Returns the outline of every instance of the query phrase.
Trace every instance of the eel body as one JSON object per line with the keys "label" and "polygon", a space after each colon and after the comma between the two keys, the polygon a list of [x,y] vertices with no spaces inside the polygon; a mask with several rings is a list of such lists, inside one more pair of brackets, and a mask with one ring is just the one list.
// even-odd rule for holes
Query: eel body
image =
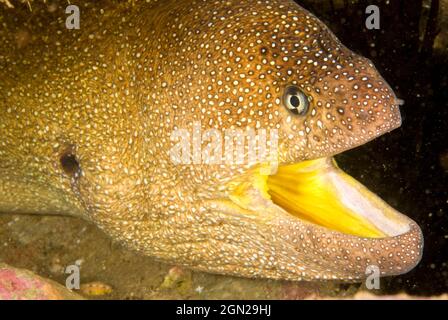
{"label": "eel body", "polygon": [[[319,19],[290,0],[166,0],[126,2],[88,1],[80,3],[80,29],[66,29],[65,0],[49,6],[34,1],[32,12],[26,7],[0,8],[0,213],[64,214],[81,217],[94,223],[117,241],[154,258],[203,271],[249,277],[297,280],[335,279],[349,281],[363,279],[371,266],[377,266],[383,276],[401,274],[413,268],[421,258],[423,238],[418,224],[392,208],[338,168],[331,156],[365,143],[400,126],[399,100],[369,60],[348,50]],[[277,169],[266,174],[263,161],[248,162],[204,161],[211,140],[199,142],[199,157],[178,163],[171,155],[181,141],[173,138],[173,132],[187,132],[188,151],[194,149],[196,128],[202,132],[249,129],[259,132],[275,132]],[[250,146],[244,143],[245,155]]]}

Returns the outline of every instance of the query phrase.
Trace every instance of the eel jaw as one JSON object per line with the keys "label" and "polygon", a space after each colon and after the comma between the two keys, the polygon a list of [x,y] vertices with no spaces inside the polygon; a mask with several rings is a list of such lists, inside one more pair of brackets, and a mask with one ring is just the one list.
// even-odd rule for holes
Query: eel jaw
{"label": "eel jaw", "polygon": [[274,278],[288,278],[296,280],[333,279],[349,281],[360,280],[369,275],[367,268],[377,266],[381,276],[387,276],[406,273],[416,266],[421,258],[423,246],[423,237],[420,229],[414,221],[395,210],[361,184],[338,168],[333,158],[322,158],[279,167],[276,175],[268,176],[260,174],[260,168],[253,169],[250,173],[231,182],[229,186],[230,200],[242,209],[241,215],[251,215],[252,222],[266,226],[272,235],[271,239],[273,247],[293,248],[298,270],[289,269],[290,276],[282,275]]}

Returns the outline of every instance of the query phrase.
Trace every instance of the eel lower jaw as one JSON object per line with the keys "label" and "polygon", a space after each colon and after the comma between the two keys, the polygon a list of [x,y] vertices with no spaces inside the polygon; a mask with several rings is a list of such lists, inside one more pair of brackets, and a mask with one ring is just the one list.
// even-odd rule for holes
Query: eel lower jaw
{"label": "eel lower jaw", "polygon": [[[337,165],[333,158],[321,158],[288,165],[280,166],[275,174],[267,176],[260,173],[260,168],[256,168],[248,174],[237,178],[229,184],[229,199],[226,212],[242,217],[250,218],[251,224],[259,225],[261,230],[269,230],[273,234],[268,236],[277,243],[276,239],[281,239],[279,251],[288,248],[298,261],[311,261],[315,268],[326,270],[323,274],[324,279],[334,279],[349,281],[366,278],[366,268],[372,264],[382,266],[381,277],[406,273],[417,265],[421,258],[423,246],[423,237],[420,229],[414,221],[394,209],[360,183],[342,171]],[[323,279],[319,275],[310,279]]]}

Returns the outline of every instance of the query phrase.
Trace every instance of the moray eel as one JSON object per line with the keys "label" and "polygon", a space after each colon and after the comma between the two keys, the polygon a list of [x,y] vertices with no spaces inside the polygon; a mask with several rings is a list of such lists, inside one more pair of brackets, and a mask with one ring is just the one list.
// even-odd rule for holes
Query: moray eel
{"label": "moray eel", "polygon": [[[347,49],[320,20],[290,0],[175,0],[138,2],[83,2],[80,6],[80,29],[66,29],[65,1],[49,7],[34,1],[31,13],[27,8],[1,9],[0,56],[0,213],[65,214],[90,220],[117,241],[154,258],[201,271],[240,276],[295,280],[334,279],[344,281],[361,281],[370,266],[377,266],[382,276],[402,274],[413,268],[421,258],[423,242],[421,230],[415,222],[398,212],[338,168],[332,156],[365,143],[400,126],[399,100],[371,62]],[[277,130],[277,170],[266,172],[266,161],[251,163],[204,162],[175,163],[169,153],[177,143],[171,138],[174,131],[184,129],[190,132],[196,122],[203,131],[208,129],[245,128]]]}

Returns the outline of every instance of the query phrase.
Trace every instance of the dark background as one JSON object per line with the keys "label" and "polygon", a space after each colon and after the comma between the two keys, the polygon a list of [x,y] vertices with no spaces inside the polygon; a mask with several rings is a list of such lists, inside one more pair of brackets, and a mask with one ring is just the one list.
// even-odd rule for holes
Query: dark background
{"label": "dark background", "polygon": [[[414,219],[422,228],[425,239],[423,259],[417,267],[406,275],[384,279],[381,284],[384,293],[395,293],[403,291],[416,295],[435,295],[447,292],[448,284],[448,189],[448,52],[446,47],[448,32],[446,28],[448,1],[413,1],[397,0],[381,1],[295,0],[323,20],[347,47],[372,60],[380,72],[405,103],[401,108],[403,123],[402,127],[363,146],[337,156],[340,166],[397,209]],[[365,9],[370,3],[380,7],[380,30],[368,30],[365,26]]]}

